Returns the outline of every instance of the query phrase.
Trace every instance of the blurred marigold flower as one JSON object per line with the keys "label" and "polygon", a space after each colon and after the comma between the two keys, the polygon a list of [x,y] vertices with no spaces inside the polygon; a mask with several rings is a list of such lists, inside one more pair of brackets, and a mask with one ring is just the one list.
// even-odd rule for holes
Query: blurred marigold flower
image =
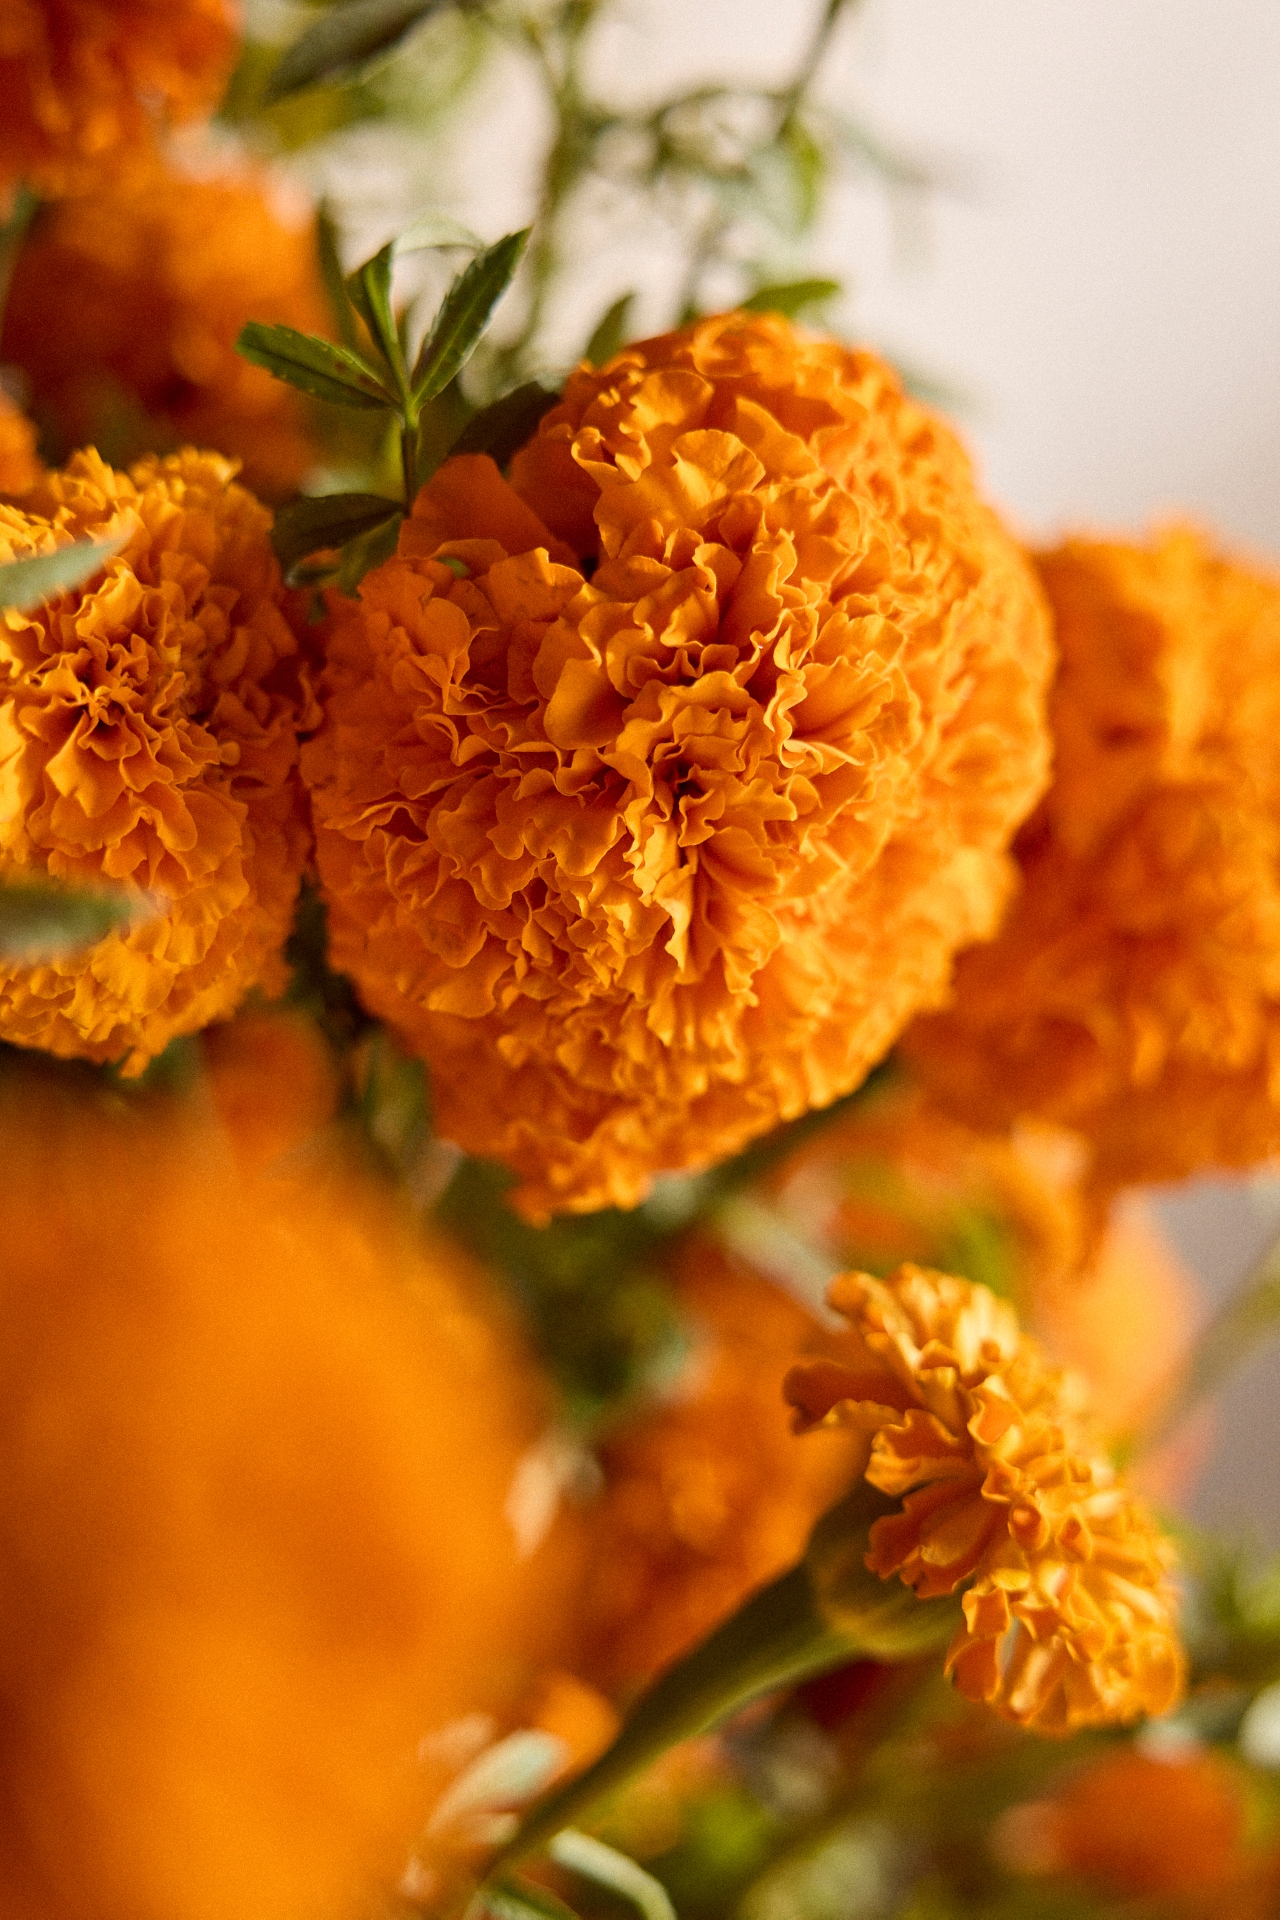
{"label": "blurred marigold flower", "polygon": [[198,444],[242,460],[246,484],[273,499],[293,492],[317,456],[302,396],[234,352],[243,323],[253,318],[325,335],[333,328],[318,265],[314,210],[258,169],[216,148],[191,154],[188,165],[154,159],[133,178],[42,210],[17,258],[2,337],[4,357],[20,367],[31,381],[33,411],[56,455],[90,443],[106,448],[120,465],[159,445]]}
{"label": "blurred marigold flower", "polygon": [[296,768],[298,727],[309,709],[278,567],[268,543],[270,514],[232,479],[234,465],[217,455],[188,451],[117,473],[89,451],[40,481],[19,506],[0,506],[0,561],[48,552],[79,537],[124,539],[96,581],[33,612],[0,614],[0,868],[18,876],[35,872],[82,885],[118,883],[138,896],[141,918],[79,955],[41,964],[0,963],[0,1039],[66,1056],[122,1062],[136,1073],[173,1038],[230,1013],[254,986],[278,991],[286,982],[282,956],[309,842]]}
{"label": "blurred marigold flower", "polygon": [[[5,135],[0,161],[0,209],[21,182],[46,198],[91,189],[108,172],[128,169],[147,149],[158,126],[205,114],[215,106],[230,73],[238,40],[239,9],[231,0],[6,0],[0,11],[0,119]],[[62,298],[74,301],[74,289],[63,287]]]}
{"label": "blurred marigold flower", "polygon": [[1042,702],[1052,643],[1033,574],[976,493],[961,448],[872,355],[806,339],[780,318],[727,315],[629,349],[598,371],[581,368],[512,467],[513,492],[483,458],[451,461],[420,495],[394,557],[335,618],[326,728],[306,756],[337,957],[369,1005],[430,1060],[441,1130],[472,1151],[504,1159],[525,1177],[518,1200],[531,1215],[639,1201],[657,1171],[716,1162],[768,1128],[854,1087],[916,1009],[945,993],[953,950],[991,931],[1012,877],[1004,846],[1047,778]]}
{"label": "blurred marigold flower", "polygon": [[36,453],[36,429],[0,386],[0,495],[18,495],[33,485],[43,469]]}
{"label": "blurred marigold flower", "polygon": [[345,1176],[265,1182],[246,1179],[196,1102],[127,1100],[72,1070],[14,1066],[0,1074],[0,1147],[5,1169],[5,1225],[0,1250],[0,1685],[6,1712],[0,1755],[0,1907],[8,1920],[222,1920],[334,1920],[377,1904],[362,1895],[394,1880],[448,1770],[423,1738],[471,1716],[509,1713],[545,1656],[525,1646],[541,1571],[520,1561],[504,1508],[515,1463],[546,1415],[538,1384],[456,1256],[425,1245],[387,1198]]}
{"label": "blurred marigold flower", "polygon": [[953,1005],[912,1027],[906,1050],[935,1095],[981,1126],[1035,1114],[1079,1130],[1092,1147],[1092,1183],[1103,1194],[1121,1184],[1178,1177],[1201,1166],[1255,1163],[1280,1149],[1280,582],[1223,560],[1196,532],[1169,532],[1148,548],[1076,542],[1044,557],[1039,566],[1055,614],[1062,662],[1050,709],[1056,752],[1054,785],[1016,842],[1023,887],[998,939],[960,959]]}
{"label": "blurred marigold flower", "polygon": [[1035,1343],[1020,1332],[1013,1310],[982,1286],[906,1264],[886,1281],[849,1273],[833,1283],[829,1301],[853,1323],[837,1359],[804,1362],[792,1369],[785,1386],[801,1431],[820,1425],[850,1426],[867,1437],[867,1482],[904,1504],[872,1526],[866,1565],[885,1580],[895,1573],[923,1599],[949,1594],[965,1583],[964,1618],[946,1662],[961,1692],[1016,1721],[1052,1734],[1164,1712],[1179,1696],[1185,1663],[1174,1630],[1170,1553],[1143,1506],[1121,1485],[1085,1420],[1070,1378],[1048,1364]]}

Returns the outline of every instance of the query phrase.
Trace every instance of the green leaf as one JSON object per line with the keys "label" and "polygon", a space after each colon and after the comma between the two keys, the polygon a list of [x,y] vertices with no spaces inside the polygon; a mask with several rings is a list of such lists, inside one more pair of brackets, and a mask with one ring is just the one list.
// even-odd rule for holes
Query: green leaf
{"label": "green leaf", "polygon": [[66,958],[91,947],[116,928],[126,926],[146,913],[146,901],[122,891],[72,888],[46,879],[29,883],[0,884],[0,960],[36,965]]}
{"label": "green leaf", "polygon": [[676,1920],[675,1910],[665,1888],[633,1859],[588,1834],[569,1828],[556,1835],[549,1844],[548,1852],[555,1862],[607,1888],[633,1904],[647,1920]]}
{"label": "green leaf", "polygon": [[340,493],[322,496],[300,498],[277,511],[270,541],[285,572],[309,555],[323,548],[345,547],[347,543],[382,526],[391,516],[403,513],[402,503],[383,496],[363,493]]}
{"label": "green leaf", "polygon": [[535,381],[523,384],[473,415],[449,450],[450,454],[486,453],[501,467],[505,467],[515,452],[531,438],[543,416],[558,403],[560,396]]}
{"label": "green leaf", "polygon": [[404,363],[397,326],[391,305],[391,279],[395,242],[390,242],[348,276],[345,285],[352,305],[364,320],[375,343],[381,351],[402,389],[404,385]]}
{"label": "green leaf", "polygon": [[357,353],[286,326],[250,321],[242,329],[235,346],[242,356],[309,395],[332,404],[361,409],[394,408],[398,403]]}
{"label": "green leaf", "polygon": [[338,250],[336,225],[326,205],[322,204],[317,216],[317,245],[322,276],[342,343],[349,350],[358,350],[359,336],[354,321],[353,311]]}
{"label": "green leaf", "polygon": [[413,252],[435,249],[464,248],[474,253],[482,252],[484,244],[480,237],[452,217],[440,211],[430,210],[418,216],[396,239],[395,248],[397,256]]}
{"label": "green leaf", "polygon": [[85,584],[123,546],[125,535],[100,541],[85,540],[61,547],[52,552],[0,565],[0,610],[12,608],[20,612],[29,611],[57,595]]}
{"label": "green leaf", "polygon": [[497,1920],[578,1920],[573,1910],[549,1889],[526,1882],[507,1879],[484,1888],[479,1904]]}
{"label": "green leaf", "polygon": [[843,291],[840,283],[829,279],[813,278],[787,283],[780,283],[763,286],[741,304],[743,311],[762,313],[777,313],[789,318],[795,318],[806,309],[821,305],[838,296]]}
{"label": "green leaf", "polygon": [[432,1813],[428,1831],[438,1834],[474,1814],[523,1804],[542,1789],[569,1756],[565,1741],[542,1729],[522,1729],[489,1747],[444,1791]]}
{"label": "green leaf", "polygon": [[633,291],[621,296],[608,308],[593,332],[585,348],[584,357],[592,366],[598,367],[613,357],[631,337],[631,322],[636,296]]}
{"label": "green leaf", "polygon": [[298,38],[279,60],[263,93],[267,104],[321,81],[350,76],[353,71],[378,55],[392,49],[411,29],[444,6],[448,0],[347,0],[345,5],[335,6]]}
{"label": "green leaf", "polygon": [[474,259],[452,283],[423,346],[412,376],[413,399],[420,405],[435,396],[453,379],[467,361],[487,326],[493,307],[509,285],[527,244],[529,228],[505,236]]}
{"label": "green leaf", "polygon": [[354,595],[365,575],[385,562],[396,549],[400,527],[403,517],[403,509],[398,507],[392,517],[382,524],[348,542],[345,547],[337,578],[338,587],[348,595]]}

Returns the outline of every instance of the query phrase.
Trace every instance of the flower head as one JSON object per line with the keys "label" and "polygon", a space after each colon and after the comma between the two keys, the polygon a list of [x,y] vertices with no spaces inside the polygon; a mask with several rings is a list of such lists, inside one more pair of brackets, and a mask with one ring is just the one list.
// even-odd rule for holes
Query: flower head
{"label": "flower head", "polygon": [[104,174],[130,166],[147,149],[159,126],[205,113],[215,105],[231,69],[238,38],[238,10],[231,0],[5,0],[0,19],[0,119],[6,135],[0,161],[0,207],[20,182],[47,198],[92,188]]}
{"label": "flower head", "polygon": [[1047,1364],[1035,1343],[1020,1333],[1013,1311],[983,1286],[908,1265],[884,1281],[849,1273],[835,1282],[828,1298],[853,1324],[839,1357],[795,1366],[785,1385],[801,1430],[834,1423],[861,1431],[869,1448],[866,1480],[903,1506],[872,1526],[866,1565],[885,1580],[896,1574],[923,1599],[952,1593],[964,1584],[963,1617],[946,1662],[961,1692],[1046,1733],[1126,1721],[1168,1709],[1180,1691],[1184,1662],[1175,1634],[1168,1552],[1146,1511],[1120,1483],[1086,1423],[1069,1377]]}
{"label": "flower head", "polygon": [[117,473],[90,451],[40,481],[19,506],[0,506],[0,561],[50,551],[77,538],[121,539],[120,551],[89,584],[34,611],[0,613],[0,867],[86,885],[119,884],[139,898],[140,919],[80,954],[42,964],[0,962],[0,1039],[138,1070],[172,1039],[231,1012],[253,986],[283,986],[282,958],[308,842],[296,770],[298,726],[308,707],[278,567],[268,543],[270,514],[232,479],[235,466],[219,456],[188,451]]}
{"label": "flower head", "polygon": [[216,153],[183,166],[155,159],[127,180],[42,210],[17,260],[4,325],[3,356],[21,367],[31,383],[34,408],[50,444],[64,452],[88,443],[108,446],[119,464],[159,445],[201,444],[242,460],[246,483],[273,499],[292,492],[316,457],[302,397],[235,353],[236,337],[248,319],[288,324],[301,331],[327,334],[332,324],[320,279],[313,209],[288,197],[260,171]]}
{"label": "flower head", "polygon": [[935,1095],[980,1125],[1036,1114],[1077,1129],[1091,1145],[1096,1186],[1175,1177],[1207,1164],[1249,1164],[1280,1149],[1280,582],[1226,562],[1192,531],[1175,531],[1146,548],[1077,542],[1044,557],[1039,566],[1055,614],[1062,662],[1050,705],[1056,752],[1054,785],[1016,843],[1023,886],[998,939],[961,957],[953,1005],[912,1028],[907,1051]]}
{"label": "flower head", "polygon": [[41,465],[36,455],[36,434],[33,426],[0,386],[0,495],[21,493],[34,484],[41,471]]}
{"label": "flower head", "polygon": [[730,314],[627,350],[598,372],[581,368],[512,469],[512,489],[479,457],[450,462],[420,496],[395,558],[365,580],[359,603],[336,616],[326,727],[306,758],[337,955],[368,1003],[430,1060],[441,1128],[471,1150],[505,1159],[522,1173],[529,1212],[635,1203],[658,1170],[713,1163],[773,1126],[854,1087],[916,1009],[944,994],[953,950],[991,929],[1010,882],[1005,843],[1044,783],[1047,757],[1040,708],[1051,646],[1039,595],[1023,559],[975,494],[964,453],[873,356],[806,339],[779,319]]}

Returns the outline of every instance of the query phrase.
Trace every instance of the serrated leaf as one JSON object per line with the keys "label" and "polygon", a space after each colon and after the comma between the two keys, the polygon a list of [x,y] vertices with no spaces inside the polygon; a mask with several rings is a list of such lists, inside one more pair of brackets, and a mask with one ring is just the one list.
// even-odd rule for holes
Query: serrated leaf
{"label": "serrated leaf", "polygon": [[447,4],[447,0],[347,0],[345,5],[335,6],[298,38],[279,60],[263,93],[268,104],[323,80],[349,77],[355,70],[378,55],[390,51],[414,27]]}
{"label": "serrated leaf", "polygon": [[473,415],[449,450],[450,454],[486,453],[503,469],[514,454],[531,438],[543,416],[559,402],[560,396],[535,381],[523,384]]}
{"label": "serrated leaf", "polygon": [[50,880],[17,884],[0,884],[0,959],[23,964],[40,964],[65,959],[92,946],[114,930],[146,915],[146,901],[120,891],[90,890],[69,887]]}
{"label": "serrated leaf", "polygon": [[11,608],[20,612],[30,611],[58,594],[83,585],[123,546],[125,535],[100,541],[85,540],[61,547],[52,552],[10,562],[0,565],[0,610]]}
{"label": "serrated leaf", "polygon": [[822,304],[838,296],[842,291],[841,283],[828,279],[815,278],[763,286],[741,303],[742,311],[762,313],[773,312],[793,319],[806,309]]}
{"label": "serrated leaf", "polygon": [[564,1741],[552,1733],[538,1729],[524,1729],[512,1734],[485,1750],[474,1763],[455,1779],[440,1798],[432,1814],[428,1831],[440,1832],[469,1815],[522,1804],[539,1792],[564,1762],[568,1751]]}
{"label": "serrated leaf", "polygon": [[398,402],[355,352],[286,326],[250,321],[243,327],[236,343],[237,351],[248,360],[309,395],[333,404],[360,409],[394,408]]}
{"label": "serrated leaf", "polygon": [[397,255],[439,248],[464,248],[476,253],[483,251],[484,244],[481,238],[454,218],[442,212],[431,210],[418,216],[396,239],[395,250]]}
{"label": "serrated leaf", "polygon": [[347,277],[345,286],[352,305],[364,320],[374,342],[378,346],[396,377],[398,385],[403,386],[403,357],[398,329],[391,305],[391,280],[395,243],[391,241]]}
{"label": "serrated leaf", "polygon": [[671,1900],[662,1884],[631,1858],[593,1837],[567,1827],[551,1840],[547,1851],[557,1863],[611,1890],[630,1902],[649,1920],[678,1920]]}
{"label": "serrated leaf", "polygon": [[636,297],[635,292],[626,292],[611,304],[595,328],[585,348],[584,357],[593,367],[598,367],[614,356],[629,339],[631,334],[631,319]]}
{"label": "serrated leaf", "polygon": [[324,548],[343,547],[350,541],[381,527],[391,516],[403,513],[402,503],[383,496],[363,493],[341,493],[297,499],[277,512],[270,540],[282,567],[287,571],[310,554]]}
{"label": "serrated leaf", "polygon": [[526,1882],[505,1880],[484,1888],[476,1904],[499,1920],[579,1920],[573,1910],[549,1889]]}
{"label": "serrated leaf", "polygon": [[529,228],[505,236],[478,256],[454,279],[422,348],[412,376],[413,399],[419,406],[435,396],[458,374],[482,336],[495,304],[509,285],[527,244]]}

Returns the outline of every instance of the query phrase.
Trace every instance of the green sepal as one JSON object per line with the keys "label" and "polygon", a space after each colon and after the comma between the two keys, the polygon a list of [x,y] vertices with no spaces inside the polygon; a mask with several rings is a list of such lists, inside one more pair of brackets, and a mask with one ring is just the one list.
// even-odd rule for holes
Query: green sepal
{"label": "green sepal", "polygon": [[264,101],[269,104],[321,81],[350,77],[354,71],[378,55],[391,50],[416,25],[443,7],[447,0],[346,0],[304,31],[279,59],[264,90]]}
{"label": "green sepal", "polygon": [[277,510],[270,541],[285,573],[320,549],[345,547],[349,542],[382,526],[388,519],[403,512],[402,504],[385,496],[362,493],[340,493],[314,497],[302,497]]}
{"label": "green sepal", "polygon": [[73,888],[45,878],[31,883],[0,884],[0,960],[35,965],[65,959],[91,947],[108,934],[146,915],[146,901],[122,891]]}
{"label": "green sepal", "polygon": [[237,351],[248,360],[309,395],[332,404],[361,409],[395,408],[398,402],[363,359],[353,351],[285,326],[250,321],[243,327],[236,343]]}
{"label": "green sepal", "polygon": [[820,277],[763,286],[740,304],[743,311],[761,313],[777,313],[793,319],[806,309],[821,305],[838,296],[842,291],[841,283]]}
{"label": "green sepal", "polygon": [[559,402],[560,396],[534,380],[519,386],[472,416],[449,450],[450,454],[485,453],[501,468],[505,468],[512,457],[533,435],[544,415]]}
{"label": "green sepal", "polygon": [[475,258],[452,283],[422,348],[411,379],[414,404],[422,405],[440,392],[464,366],[487,326],[493,307],[511,282],[530,235],[527,228],[503,237]]}
{"label": "green sepal", "polygon": [[28,612],[61,593],[80,587],[93,577],[124,544],[124,535],[113,539],[79,541],[50,552],[0,565],[0,611],[9,608],[21,612]]}
{"label": "green sepal", "polygon": [[391,305],[391,281],[395,241],[387,244],[346,278],[345,287],[352,306],[365,322],[371,337],[385,358],[402,391],[404,386],[404,361],[396,322]]}
{"label": "green sepal", "polygon": [[482,1894],[473,1904],[471,1913],[489,1913],[496,1920],[579,1920],[573,1910],[548,1888],[513,1879],[504,1879],[485,1887]]}
{"label": "green sepal", "polygon": [[614,356],[631,338],[631,320],[637,294],[630,290],[613,302],[604,314],[594,330],[584,350],[584,359],[594,367],[599,367]]}

